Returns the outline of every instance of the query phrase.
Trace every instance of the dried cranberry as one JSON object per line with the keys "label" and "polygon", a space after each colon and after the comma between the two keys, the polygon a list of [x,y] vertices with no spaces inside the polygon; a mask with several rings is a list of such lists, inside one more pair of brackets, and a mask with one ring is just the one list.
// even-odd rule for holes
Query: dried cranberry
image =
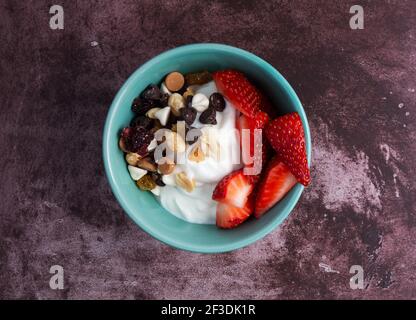
{"label": "dried cranberry", "polygon": [[153,123],[152,119],[142,115],[136,117],[131,121],[130,126],[133,127],[142,127],[146,129],[150,129],[153,125]]}
{"label": "dried cranberry", "polygon": [[146,100],[160,100],[161,96],[161,93],[159,87],[153,84],[151,84],[142,92],[141,97]]}
{"label": "dried cranberry", "polygon": [[131,128],[131,132],[126,140],[126,146],[129,151],[137,153],[142,156],[147,154],[148,153],[147,148],[154,137],[154,134],[142,127],[133,127],[135,128]]}
{"label": "dried cranberry", "polygon": [[210,124],[214,125],[217,124],[216,117],[216,111],[214,108],[210,107],[209,108],[202,112],[199,118],[199,121],[203,124]]}
{"label": "dried cranberry", "polygon": [[186,124],[191,125],[195,120],[197,113],[196,109],[195,109],[191,107],[186,107],[180,109],[181,116],[186,123]]}
{"label": "dried cranberry", "polygon": [[220,93],[216,92],[212,94],[209,99],[209,106],[213,108],[217,111],[222,112],[225,108],[226,105],[223,97]]}

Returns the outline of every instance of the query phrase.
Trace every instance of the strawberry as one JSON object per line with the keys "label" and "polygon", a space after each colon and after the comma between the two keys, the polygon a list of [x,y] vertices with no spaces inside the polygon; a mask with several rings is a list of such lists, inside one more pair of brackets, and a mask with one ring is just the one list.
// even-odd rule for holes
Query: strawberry
{"label": "strawberry", "polygon": [[[266,164],[267,159],[268,149],[267,142],[262,136],[262,143],[260,147],[260,144],[255,145],[254,132],[254,128],[256,128],[257,122],[251,119],[244,115],[240,115],[240,116],[237,120],[236,126],[240,133],[240,138],[242,150],[243,153],[249,151],[250,156],[256,155],[254,150],[261,148],[262,165]],[[243,137],[242,132],[243,129],[250,130],[250,144],[247,146],[243,146],[242,144],[246,142],[241,138]],[[249,167],[253,166],[253,160],[249,163],[245,163],[245,167]]]}
{"label": "strawberry", "polygon": [[262,176],[261,180],[256,191],[255,212],[255,217],[259,218],[267,211],[277,203],[295,185],[297,181],[294,175],[290,171],[288,167],[276,156],[270,161]]}
{"label": "strawberry", "polygon": [[274,148],[299,182],[306,186],[310,183],[310,172],[308,166],[307,160],[303,126],[299,114],[295,112],[293,112],[277,118],[267,124],[265,131],[265,134],[272,147]]}
{"label": "strawberry", "polygon": [[260,92],[248,80],[243,73],[235,70],[225,70],[221,71],[213,72],[213,78],[218,89],[239,111],[251,118],[255,118],[256,114],[260,111],[261,99]]}
{"label": "strawberry", "polygon": [[248,219],[253,212],[254,207],[253,198],[249,196],[249,200],[246,203],[243,208],[236,207],[229,204],[220,202],[217,204],[216,215],[216,225],[221,228],[228,229],[233,228],[239,225],[243,222]]}
{"label": "strawberry", "polygon": [[231,173],[220,180],[214,190],[212,195],[212,199],[217,201],[231,205],[236,207],[243,208],[247,202],[248,197],[253,191],[254,187],[258,180],[258,176],[247,176],[243,174],[243,169],[241,169]]}

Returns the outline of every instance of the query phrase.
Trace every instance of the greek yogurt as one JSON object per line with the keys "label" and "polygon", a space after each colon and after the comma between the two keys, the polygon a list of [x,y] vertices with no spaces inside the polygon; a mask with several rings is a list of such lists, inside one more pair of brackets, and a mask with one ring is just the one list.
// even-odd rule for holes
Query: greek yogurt
{"label": "greek yogurt", "polygon": [[[155,196],[163,207],[172,214],[179,218],[192,223],[205,224],[215,224],[216,218],[216,210],[217,202],[211,199],[213,191],[218,182],[225,176],[234,171],[242,167],[238,160],[240,149],[239,137],[235,129],[236,118],[239,112],[226,100],[226,106],[223,112],[216,112],[217,125],[205,125],[199,122],[200,113],[199,111],[192,127],[200,128],[204,135],[208,133],[217,143],[219,157],[211,156],[207,157],[201,162],[186,161],[176,166],[174,172],[168,175],[163,176],[163,182],[167,185],[160,189],[160,194]],[[185,172],[187,176],[195,181],[195,187],[190,193],[176,185],[175,175],[181,172]],[[202,94],[207,97],[213,93],[218,91],[213,81],[196,88],[195,94]],[[200,107],[200,111],[204,110],[205,101],[202,99],[198,101]],[[185,155],[187,157],[193,148],[188,148]]]}

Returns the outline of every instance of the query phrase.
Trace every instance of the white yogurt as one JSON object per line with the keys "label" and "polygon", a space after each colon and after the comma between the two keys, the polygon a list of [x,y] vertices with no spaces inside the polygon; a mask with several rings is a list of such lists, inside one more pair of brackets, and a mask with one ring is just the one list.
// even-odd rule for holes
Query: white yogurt
{"label": "white yogurt", "polygon": [[[193,126],[197,128],[205,127],[201,130],[213,130],[209,132],[218,138],[220,150],[220,160],[213,157],[206,157],[204,161],[200,162],[186,161],[186,163],[177,165],[173,174],[164,177],[164,181],[169,183],[164,187],[160,188],[160,196],[156,197],[164,208],[171,213],[179,218],[192,223],[207,224],[215,224],[216,216],[216,201],[212,200],[212,193],[217,183],[226,175],[242,167],[235,158],[239,159],[240,145],[238,137],[235,131],[235,123],[238,112],[226,99],[226,107],[223,112],[216,112],[217,125],[206,126],[200,123],[198,114]],[[175,185],[174,175],[182,171],[186,172],[187,176],[194,179],[196,183],[195,189],[190,193]],[[196,93],[203,93],[208,97],[217,90],[215,83],[212,81],[196,89]],[[188,148],[186,155],[193,149]]]}

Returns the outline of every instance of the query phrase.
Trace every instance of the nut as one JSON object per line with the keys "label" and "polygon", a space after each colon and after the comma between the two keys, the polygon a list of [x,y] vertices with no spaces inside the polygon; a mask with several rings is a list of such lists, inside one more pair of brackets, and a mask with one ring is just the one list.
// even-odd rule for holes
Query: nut
{"label": "nut", "polygon": [[121,137],[119,141],[119,147],[123,152],[127,153],[128,151],[126,147],[125,141],[123,137]]}
{"label": "nut", "polygon": [[161,108],[153,108],[151,109],[146,112],[146,116],[149,118],[153,119],[157,119],[156,114],[160,109],[161,111]]}
{"label": "nut", "polygon": [[166,144],[170,150],[174,152],[181,153],[185,151],[186,147],[185,141],[183,139],[180,135],[175,132],[171,131],[165,132]]}
{"label": "nut", "polygon": [[181,173],[176,174],[175,178],[176,182],[176,184],[188,192],[192,192],[193,191],[195,187],[195,183],[194,179],[190,179],[188,178],[186,173],[185,172],[181,172]]}
{"label": "nut", "polygon": [[201,144],[197,144],[191,151],[189,154],[188,159],[190,160],[198,163],[204,161],[205,159],[205,154],[204,154],[200,145]]}
{"label": "nut", "polygon": [[145,157],[147,158],[140,159],[137,163],[137,166],[140,168],[147,170],[151,172],[155,172],[157,169],[155,162],[149,157]]}
{"label": "nut", "polygon": [[149,174],[146,174],[136,182],[137,185],[141,190],[146,191],[152,190],[157,186]]}
{"label": "nut", "polygon": [[173,72],[169,74],[168,74],[165,79],[165,84],[168,90],[172,92],[179,91],[183,86],[185,82],[184,76],[181,73],[177,72]]}
{"label": "nut", "polygon": [[180,109],[184,107],[185,107],[185,101],[184,97],[177,93],[174,93],[169,97],[168,104],[171,108],[172,113],[176,116],[180,116]]}
{"label": "nut", "polygon": [[184,93],[183,94],[184,99],[187,100],[185,99],[189,96],[194,96],[195,92],[191,89],[193,88],[188,87]]}
{"label": "nut", "polygon": [[159,160],[158,169],[159,172],[164,175],[168,175],[172,173],[174,171],[175,167],[175,163],[170,159],[166,157],[164,157]]}
{"label": "nut", "polygon": [[141,157],[139,154],[135,153],[127,153],[125,157],[126,161],[129,165],[136,166],[137,166],[138,161],[142,158]]}

